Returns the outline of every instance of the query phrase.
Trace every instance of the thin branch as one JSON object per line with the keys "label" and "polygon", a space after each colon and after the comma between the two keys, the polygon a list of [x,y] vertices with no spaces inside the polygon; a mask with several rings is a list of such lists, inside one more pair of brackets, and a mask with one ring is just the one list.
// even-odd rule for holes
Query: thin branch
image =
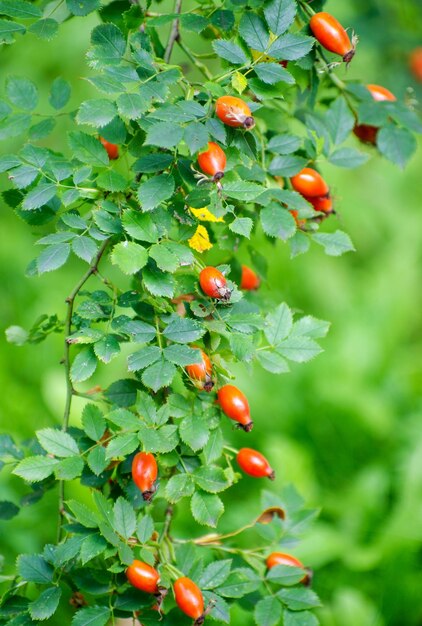
{"label": "thin branch", "polygon": [[[72,319],[74,304],[75,299],[82,288],[91,276],[97,273],[99,263],[108,245],[108,240],[105,240],[98,251],[91,265],[78,282],[70,294],[66,299],[67,309],[64,332],[65,336],[64,343],[64,355],[63,362],[65,370],[66,384],[66,397],[62,423],[62,431],[66,432],[68,428],[72,399],[74,391],[70,375],[70,370],[71,366],[70,359],[70,345],[67,340],[71,333]],[[58,526],[57,537],[59,542],[61,535],[61,526],[64,503],[64,482],[62,479],[59,483],[59,499]]]}
{"label": "thin branch", "polygon": [[[172,53],[175,42],[178,40],[180,35],[179,30],[179,19],[178,17],[173,21],[167,45],[164,56],[164,61],[168,64]],[[182,6],[182,0],[175,0],[175,4],[174,11],[175,14],[180,15]]]}

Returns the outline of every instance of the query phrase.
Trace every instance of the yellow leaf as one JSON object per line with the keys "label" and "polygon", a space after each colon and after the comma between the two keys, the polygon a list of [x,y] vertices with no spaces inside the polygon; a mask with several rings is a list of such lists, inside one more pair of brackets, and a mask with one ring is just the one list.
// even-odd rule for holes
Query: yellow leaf
{"label": "yellow leaf", "polygon": [[265,62],[272,62],[276,60],[272,57],[256,50],[251,49],[251,51],[254,61]]}
{"label": "yellow leaf", "polygon": [[248,84],[247,80],[244,75],[237,71],[236,71],[232,77],[231,84],[232,82],[232,87],[240,94],[245,90]]}
{"label": "yellow leaf", "polygon": [[208,232],[204,226],[200,225],[199,224],[193,237],[188,240],[189,246],[196,251],[201,253],[208,250],[212,248],[212,244],[210,243],[209,236]]}
{"label": "yellow leaf", "polygon": [[198,219],[202,221],[215,222],[224,222],[224,219],[221,217],[218,218],[205,207],[201,208],[195,208],[189,207],[190,210],[193,215]]}

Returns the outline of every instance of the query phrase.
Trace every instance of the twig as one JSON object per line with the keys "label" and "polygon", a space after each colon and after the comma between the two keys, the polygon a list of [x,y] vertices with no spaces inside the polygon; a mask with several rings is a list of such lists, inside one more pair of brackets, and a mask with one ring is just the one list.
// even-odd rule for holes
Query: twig
{"label": "twig", "polygon": [[[180,35],[179,30],[179,18],[177,17],[173,21],[168,41],[164,55],[164,60],[167,64],[169,62],[173,49],[175,43],[178,39]],[[180,15],[182,4],[182,0],[175,0],[175,4],[174,13]]]}
{"label": "twig", "polygon": [[[72,399],[74,391],[70,375],[70,345],[67,340],[71,333],[72,319],[74,304],[75,299],[82,288],[91,276],[97,273],[98,265],[108,245],[108,240],[105,240],[98,251],[91,265],[76,285],[70,294],[66,299],[67,309],[64,332],[65,336],[64,344],[64,354],[63,363],[65,368],[66,386],[66,396],[65,405],[62,423],[62,431],[66,432],[68,428]],[[57,537],[59,542],[61,535],[61,526],[64,503],[64,480],[59,480],[59,499],[58,526]]]}

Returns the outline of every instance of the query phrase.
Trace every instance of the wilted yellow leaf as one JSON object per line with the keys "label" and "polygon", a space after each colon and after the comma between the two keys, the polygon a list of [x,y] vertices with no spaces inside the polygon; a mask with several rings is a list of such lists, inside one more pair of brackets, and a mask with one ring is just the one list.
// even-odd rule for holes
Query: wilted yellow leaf
{"label": "wilted yellow leaf", "polygon": [[232,87],[240,94],[245,90],[248,84],[247,80],[244,75],[237,71],[236,71],[232,77],[231,84],[232,82]]}
{"label": "wilted yellow leaf", "polygon": [[221,217],[218,218],[205,207],[201,208],[194,208],[190,207],[190,210],[193,215],[198,219],[202,221],[215,222],[224,222],[224,219]]}
{"label": "wilted yellow leaf", "polygon": [[189,246],[196,251],[201,253],[208,250],[212,248],[212,245],[210,241],[208,232],[204,226],[198,225],[195,233],[192,238],[188,239]]}

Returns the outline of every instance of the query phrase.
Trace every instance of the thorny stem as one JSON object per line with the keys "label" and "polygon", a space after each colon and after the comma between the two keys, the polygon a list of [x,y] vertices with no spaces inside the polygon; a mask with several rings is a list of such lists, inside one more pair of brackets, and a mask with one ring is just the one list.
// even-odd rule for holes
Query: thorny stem
{"label": "thorny stem", "polygon": [[[179,39],[179,19],[178,17],[173,21],[166,49],[164,55],[164,61],[168,64],[172,53],[175,42]],[[175,0],[175,4],[174,13],[180,15],[182,4],[182,0]]]}
{"label": "thorny stem", "polygon": [[[70,376],[70,370],[71,366],[70,359],[70,345],[67,340],[71,333],[72,319],[74,304],[75,299],[84,285],[92,275],[96,274],[99,263],[107,247],[109,240],[105,240],[98,251],[91,265],[78,282],[70,294],[66,299],[67,309],[64,332],[65,336],[64,345],[64,356],[63,363],[65,368],[66,386],[66,396],[65,405],[62,423],[62,431],[66,432],[68,428],[72,399],[75,394]],[[64,480],[59,480],[59,502],[58,519],[57,540],[60,541],[61,535],[61,529],[64,501]]]}

